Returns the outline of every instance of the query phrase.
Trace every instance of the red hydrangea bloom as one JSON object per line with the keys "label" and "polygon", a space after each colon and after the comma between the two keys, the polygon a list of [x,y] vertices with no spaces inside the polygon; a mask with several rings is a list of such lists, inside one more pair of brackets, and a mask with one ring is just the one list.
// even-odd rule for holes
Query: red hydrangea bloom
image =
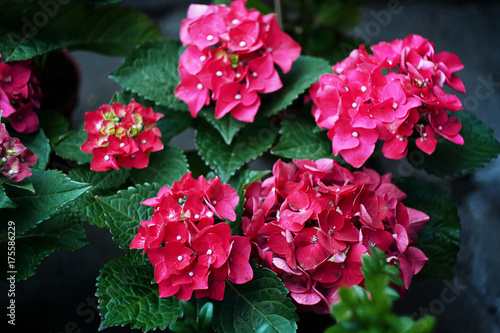
{"label": "red hydrangea bloom", "polygon": [[278,159],[273,168],[273,175],[265,180],[250,185],[245,194],[245,211],[242,222],[244,235],[250,240],[254,250],[253,257],[267,267],[276,272],[290,292],[292,298],[300,308],[328,314],[331,304],[338,300],[337,290],[342,286],[362,285],[364,279],[361,273],[361,255],[368,252],[374,246],[384,250],[392,264],[400,266],[404,288],[408,288],[413,276],[421,270],[427,259],[423,252],[414,246],[417,236],[429,219],[427,215],[414,209],[408,208],[400,201],[407,196],[391,182],[391,174],[379,175],[375,170],[365,169],[352,173],[339,165],[337,161],[329,159],[314,160],[296,160],[287,164]]}
{"label": "red hydrangea bloom", "polygon": [[111,168],[119,170],[119,166],[130,168],[145,168],[149,162],[148,152],[155,152],[165,148],[160,140],[161,134],[155,123],[164,116],[160,113],[155,113],[151,107],[146,108],[133,100],[127,105],[123,105],[115,102],[111,105],[102,105],[98,110],[85,113],[85,119],[84,130],[88,132],[86,142],[82,145],[81,150],[87,153],[93,154],[90,168],[95,171],[106,171]]}
{"label": "red hydrangea bloom", "polygon": [[38,69],[34,64],[32,60],[19,61],[6,63],[0,62],[0,109],[2,112],[2,117],[9,117],[12,127],[17,131],[23,133],[31,133],[37,130],[39,126],[39,121],[37,116],[33,110],[33,107],[40,107],[40,100],[42,96],[38,76],[39,76]]}
{"label": "red hydrangea bloom", "polygon": [[188,104],[192,116],[195,118],[204,105],[209,105],[211,100],[216,101],[215,115],[218,119],[229,113],[238,120],[252,123],[260,105],[260,93],[271,93],[281,88],[282,84],[275,66],[279,66],[285,74],[291,69],[292,63],[300,56],[301,49],[298,43],[280,29],[274,14],[263,15],[254,9],[246,9],[246,0],[236,0],[228,7],[224,5],[209,5],[191,4],[188,10],[187,18],[182,21],[180,32],[180,39],[187,48],[180,58],[179,69],[181,81],[175,91],[177,97]]}
{"label": "red hydrangea bloom", "polygon": [[386,158],[399,159],[407,155],[408,138],[416,133],[416,144],[425,153],[430,154],[434,152],[439,135],[457,144],[463,144],[464,140],[459,133],[461,125],[457,118],[447,113],[462,110],[462,104],[456,95],[444,93],[443,89],[445,84],[460,92],[466,92],[462,82],[454,73],[464,68],[456,55],[444,52],[435,55],[434,44],[417,35],[411,35],[403,40],[395,40],[391,43],[383,42],[371,47],[373,55],[368,54],[363,46],[351,52],[350,56],[332,67],[335,74],[324,74],[310,89],[310,94],[313,104],[312,113],[319,127],[329,130],[327,136],[331,139],[334,156],[340,154],[350,164],[355,167],[361,167],[372,154],[379,139],[383,141],[382,153]]}
{"label": "red hydrangea bloom", "polygon": [[29,168],[31,166],[36,162],[37,156],[23,145],[18,138],[11,138],[5,126],[2,122],[0,125],[0,174],[17,183],[32,174]]}
{"label": "red hydrangea bloom", "polygon": [[160,297],[175,296],[182,300],[189,300],[194,290],[196,298],[208,297],[218,300],[223,300],[226,278],[233,283],[240,284],[247,282],[253,278],[253,272],[249,262],[251,247],[249,240],[241,236],[232,236],[229,224],[222,222],[215,224],[214,215],[233,221],[237,218],[234,210],[239,200],[236,190],[225,184],[221,183],[218,177],[207,180],[202,176],[195,180],[189,172],[171,187],[163,187],[156,197],[145,200],[142,204],[155,208],[151,220],[143,221],[130,245],[130,249],[141,249],[148,254],[148,258],[155,267],[155,279],[159,286]]}

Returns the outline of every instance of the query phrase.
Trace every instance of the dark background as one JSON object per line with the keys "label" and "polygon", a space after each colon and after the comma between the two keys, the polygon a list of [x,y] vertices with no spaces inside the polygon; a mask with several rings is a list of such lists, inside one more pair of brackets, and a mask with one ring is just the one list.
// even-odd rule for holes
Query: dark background
{"label": "dark background", "polygon": [[[438,180],[456,201],[462,225],[461,247],[455,267],[453,282],[436,279],[413,283],[403,300],[396,303],[396,311],[401,314],[413,315],[417,318],[426,312],[437,317],[436,332],[500,332],[500,255],[500,160],[496,159],[474,174],[451,180]],[[362,23],[350,34],[361,36],[370,44],[404,38],[413,32],[433,41],[437,52],[446,51],[457,54],[466,68],[458,73],[468,92],[460,98],[466,108],[495,130],[495,137],[500,140],[500,19],[500,5],[494,2],[438,1],[373,1],[362,7]],[[57,251],[45,259],[38,268],[35,276],[16,284],[16,331],[29,329],[38,332],[96,332],[100,323],[95,294],[95,281],[102,266],[108,261],[123,254],[113,242],[108,231],[86,224],[86,231],[90,244],[72,253]],[[73,128],[81,123],[85,112],[97,109],[101,104],[108,103],[114,92],[121,88],[107,77],[115,69],[120,66],[122,59],[105,57],[86,52],[73,52],[75,59],[80,66],[81,76],[81,89],[79,99],[71,120]],[[156,21],[167,36],[177,38],[180,21],[184,18],[189,1],[152,1],[129,0],[122,3],[146,12]],[[188,131],[173,141],[182,148],[193,148],[192,132]],[[300,329],[310,332],[323,331],[320,327],[299,322]],[[0,298],[3,307],[6,302],[6,284],[2,282]],[[129,328],[108,328],[103,332],[130,332]],[[2,326],[8,320],[2,317]]]}

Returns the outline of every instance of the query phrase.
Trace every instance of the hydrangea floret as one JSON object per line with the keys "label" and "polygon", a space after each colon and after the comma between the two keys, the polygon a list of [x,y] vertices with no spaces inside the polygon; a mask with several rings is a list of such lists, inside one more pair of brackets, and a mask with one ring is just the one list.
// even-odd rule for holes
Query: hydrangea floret
{"label": "hydrangea floret", "polygon": [[39,108],[42,95],[39,79],[39,69],[33,64],[33,59],[11,62],[0,62],[0,111],[2,111],[2,117],[8,117],[12,126],[17,132],[26,133],[31,133],[35,131],[39,128],[39,122],[38,117],[33,110],[34,107]]}
{"label": "hydrangea floret", "polygon": [[411,35],[403,40],[397,39],[390,43],[382,42],[371,47],[373,55],[369,54],[363,45],[352,52],[347,58],[333,66],[333,74],[325,74],[310,88],[310,95],[314,103],[312,113],[319,127],[329,130],[327,136],[331,139],[334,156],[340,154],[348,163],[355,167],[361,167],[374,151],[377,140],[383,140],[382,152],[385,157],[392,159],[401,159],[407,155],[408,138],[417,133],[416,145],[425,153],[432,154],[436,147],[438,135],[459,145],[465,144],[459,132],[462,126],[458,119],[448,113],[462,110],[462,104],[457,96],[443,92],[445,84],[458,92],[465,93],[463,82],[454,74],[464,67],[456,55],[446,52],[436,54],[432,43],[418,35]]}
{"label": "hydrangea floret", "polygon": [[253,279],[253,272],[249,262],[251,247],[249,240],[241,236],[232,236],[229,224],[225,222],[215,223],[215,217],[232,221],[236,220],[235,208],[239,201],[236,190],[221,182],[218,177],[207,180],[202,176],[196,179],[189,172],[179,181],[173,183],[172,187],[162,187],[156,197],[145,200],[142,204],[155,208],[151,220],[143,221],[130,245],[130,249],[143,249],[143,253],[147,252],[148,258],[155,267],[155,279],[159,286],[159,297],[174,296],[182,300],[190,300],[194,291],[196,298],[207,297],[217,300],[223,300],[226,279],[239,285]]}
{"label": "hydrangea floret", "polygon": [[430,218],[423,212],[407,207],[401,201],[407,196],[392,183],[390,174],[380,175],[375,171],[367,168],[352,173],[333,159],[321,159],[316,161],[308,160],[295,160],[288,164],[279,160],[274,164],[272,176],[263,181],[254,183],[247,188],[243,227],[244,233],[250,240],[254,249],[253,258],[274,271],[282,280],[300,309],[328,313],[331,305],[337,301],[339,287],[346,286],[363,285],[361,255],[368,252],[371,247],[376,247],[386,252],[389,262],[400,267],[404,288],[408,288],[413,276],[423,268],[427,258],[421,250],[414,246],[417,236]]}
{"label": "hydrangea floret", "polygon": [[89,168],[95,171],[106,171],[112,168],[117,170],[121,167],[144,169],[149,163],[148,152],[161,151],[164,147],[160,139],[161,133],[155,124],[164,115],[160,113],[155,113],[151,107],[146,108],[133,100],[127,106],[115,102],[111,105],[102,105],[98,110],[86,113],[84,129],[87,133],[87,139],[81,147],[83,152],[94,154]]}
{"label": "hydrangea floret", "polygon": [[277,91],[283,86],[275,66],[279,66],[284,74],[290,70],[293,62],[300,56],[301,48],[290,36],[282,31],[278,24],[274,14],[263,15],[255,9],[246,9],[246,0],[236,0],[231,3],[230,7],[223,5],[209,5],[191,4],[188,10],[187,18],[182,21],[180,32],[180,39],[187,48],[179,59],[179,70],[181,81],[175,91],[177,97],[188,104],[191,115],[195,118],[204,105],[209,105],[211,100],[216,101],[215,116],[218,120],[230,112],[235,119],[252,123],[261,103],[259,94]]}
{"label": "hydrangea floret", "polygon": [[15,182],[19,182],[25,178],[31,176],[31,171],[29,167],[35,164],[37,157],[33,152],[25,147],[18,138],[12,138],[9,134],[4,123],[0,123],[0,171],[1,175]]}

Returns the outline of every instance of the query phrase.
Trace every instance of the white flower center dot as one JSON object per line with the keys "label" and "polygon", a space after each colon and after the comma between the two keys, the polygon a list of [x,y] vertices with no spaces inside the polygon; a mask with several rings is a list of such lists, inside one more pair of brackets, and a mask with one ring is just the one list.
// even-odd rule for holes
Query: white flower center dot
{"label": "white flower center dot", "polygon": [[110,158],[109,155],[107,155],[103,158],[107,161],[111,159]]}
{"label": "white flower center dot", "polygon": [[203,55],[200,57],[200,61],[202,61],[202,62],[206,60],[207,58],[207,57]]}
{"label": "white flower center dot", "polygon": [[212,202],[213,205],[216,205],[217,203],[216,199],[215,201],[214,199]]}
{"label": "white flower center dot", "polygon": [[10,171],[8,172],[10,175],[14,174],[14,170],[10,169],[12,170],[8,170]]}
{"label": "white flower center dot", "polygon": [[220,77],[223,75],[222,71],[217,71],[216,74],[219,78]]}
{"label": "white flower center dot", "polygon": [[443,129],[443,127],[442,126],[438,126],[438,131],[442,131]]}
{"label": "white flower center dot", "polygon": [[257,77],[258,76],[257,72],[253,72],[252,75],[253,77]]}
{"label": "white flower center dot", "polygon": [[246,46],[246,42],[245,41],[241,41],[239,44],[239,46],[243,48],[244,47]]}
{"label": "white flower center dot", "polygon": [[193,273],[192,271],[188,273],[190,275],[188,276],[192,276],[190,277],[194,276],[194,271]]}
{"label": "white flower center dot", "polygon": [[234,98],[237,100],[241,100],[242,97],[241,94],[236,94]]}
{"label": "white flower center dot", "polygon": [[208,211],[206,215],[209,217],[212,217],[213,216],[213,212],[210,211],[209,213]]}
{"label": "white flower center dot", "polygon": [[176,238],[179,242],[182,238],[179,234]]}
{"label": "white flower center dot", "polygon": [[240,73],[236,73],[235,76],[236,78],[240,78],[241,76],[241,74]]}
{"label": "white flower center dot", "polygon": [[352,136],[356,138],[359,136],[358,132],[354,131],[353,133],[352,131]]}
{"label": "white flower center dot", "polygon": [[397,103],[393,103],[392,107],[395,109],[399,106],[398,105]]}
{"label": "white flower center dot", "polygon": [[180,255],[177,257],[178,261],[182,261],[183,259],[182,255]]}
{"label": "white flower center dot", "polygon": [[198,83],[196,87],[198,88],[196,89],[202,90],[204,87],[202,83]]}
{"label": "white flower center dot", "polygon": [[367,87],[366,86],[362,86],[361,89],[362,92],[366,92],[367,91]]}
{"label": "white flower center dot", "polygon": [[125,145],[124,141],[123,143],[122,141],[119,146],[121,147],[119,148],[123,148]]}
{"label": "white flower center dot", "polygon": [[357,107],[357,103],[355,101],[353,104],[352,102],[352,107],[355,108]]}
{"label": "white flower center dot", "polygon": [[206,41],[211,41],[215,38],[214,37],[213,35],[207,35],[206,39],[208,40]]}
{"label": "white flower center dot", "polygon": [[198,215],[197,213],[194,217],[196,218],[194,219],[199,219],[200,217],[199,213]]}
{"label": "white flower center dot", "polygon": [[424,138],[425,138],[429,135],[427,133],[423,133],[422,136]]}
{"label": "white flower center dot", "polygon": [[237,19],[233,19],[232,22],[233,25],[236,25],[240,23],[241,22]]}
{"label": "white flower center dot", "polygon": [[212,250],[210,249],[207,250],[207,255],[211,255],[212,254]]}
{"label": "white flower center dot", "polygon": [[145,145],[147,142],[148,141],[144,139],[141,141],[142,145]]}

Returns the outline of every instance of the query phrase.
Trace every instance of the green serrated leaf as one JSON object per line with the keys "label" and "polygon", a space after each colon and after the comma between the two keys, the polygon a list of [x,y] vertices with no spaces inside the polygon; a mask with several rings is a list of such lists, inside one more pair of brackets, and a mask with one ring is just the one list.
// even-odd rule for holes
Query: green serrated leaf
{"label": "green serrated leaf", "polygon": [[[66,3],[56,2],[45,3],[42,8],[37,2],[29,1],[17,1],[10,0],[1,2],[0,9],[0,19],[4,28],[0,33],[0,49],[7,60],[25,60],[57,49],[64,48],[92,51],[114,56],[125,56],[136,46],[148,41],[163,37],[157,25],[144,14],[131,8],[119,6],[94,6],[84,0],[75,0]],[[34,17],[39,19],[45,17],[46,21],[41,26],[36,24]],[[43,12],[44,16],[36,15]]]}
{"label": "green serrated leaf", "polygon": [[172,145],[168,145],[163,150],[156,152],[150,153],[150,160],[148,166],[143,169],[133,169],[131,173],[131,178],[135,184],[150,183],[156,182],[164,186],[171,186],[173,182],[181,179],[183,175],[189,171],[189,167],[186,156],[181,149]]}
{"label": "green serrated leaf", "polygon": [[196,143],[199,153],[205,161],[220,178],[222,182],[227,182],[235,173],[239,169],[246,163],[258,157],[268,150],[274,142],[277,134],[268,128],[268,124],[263,120],[258,120],[243,129],[233,141],[232,145],[227,145],[216,129],[210,128],[203,128],[203,130],[198,130],[196,136]]}
{"label": "green serrated leaf", "polygon": [[70,171],[69,176],[76,181],[85,182],[91,184],[92,188],[88,190],[74,201],[86,219],[91,225],[95,225],[101,228],[105,227],[106,219],[102,212],[102,208],[97,201],[96,196],[101,196],[114,194],[115,190],[124,184],[130,175],[130,169],[124,168],[117,170],[110,170],[103,172],[96,172],[91,170],[87,164],[73,169]]}
{"label": "green serrated leaf", "polygon": [[427,173],[442,177],[448,176],[453,177],[483,167],[500,154],[500,144],[493,136],[493,130],[489,127],[481,123],[474,115],[464,112],[457,112],[452,114],[456,116],[463,125],[460,134],[464,137],[465,145],[458,145],[446,140],[438,143],[435,151],[430,155],[419,152],[423,157],[421,158],[411,158],[412,151],[419,149],[414,145],[409,147],[409,161],[417,168],[425,170]]}
{"label": "green serrated leaf", "polygon": [[242,122],[237,120],[230,114],[226,115],[220,119],[216,119],[214,111],[215,112],[213,108],[209,108],[205,109],[202,109],[200,113],[201,117],[208,121],[214,128],[218,130],[227,145],[230,145],[234,137],[241,129],[245,127],[249,123]]}
{"label": "green serrated leaf", "polygon": [[54,152],[59,156],[65,159],[68,159],[73,161],[80,165],[86,163],[90,163],[93,155],[83,152],[80,148],[87,139],[87,133],[82,130],[77,131],[70,131],[68,135],[57,144],[54,148]]}
{"label": "green serrated leaf", "polygon": [[152,42],[148,42],[133,50],[125,59],[123,65],[111,74],[111,78],[113,79],[125,89],[129,90],[133,93],[175,110],[184,111],[188,111],[188,106],[174,95],[174,91],[180,81],[178,70],[179,50],[181,46],[180,42],[169,40],[159,40]]}
{"label": "green serrated leaf", "polygon": [[443,190],[437,186],[421,179],[407,178],[396,182],[397,186],[407,194],[407,198],[403,201],[406,206],[420,210],[430,216],[430,220],[419,235],[416,243],[416,247],[422,250],[429,259],[420,273],[415,277],[421,279],[433,277],[441,277],[447,279],[452,279],[452,270],[456,259],[459,246],[460,222],[455,204],[452,198]]}
{"label": "green serrated leaf", "polygon": [[140,329],[145,332],[157,329],[164,330],[178,318],[182,315],[182,310],[179,305],[179,301],[175,297],[159,298],[158,284],[152,284],[151,281],[154,277],[153,265],[142,265],[128,256],[123,256],[109,262],[101,269],[101,273],[97,280],[97,289],[96,296],[99,297],[98,303],[101,311],[101,321],[100,330],[113,326],[122,326],[129,325],[135,329]]}
{"label": "green serrated leaf", "polygon": [[29,168],[37,168],[42,170],[46,169],[49,161],[49,157],[51,150],[48,138],[45,135],[44,131],[40,128],[37,132],[29,134],[18,133],[16,135],[26,147],[32,151],[37,157],[36,163]]}
{"label": "green serrated leaf", "polygon": [[36,191],[33,187],[33,183],[31,175],[30,177],[27,177],[22,180],[18,182],[15,182],[7,178],[4,178],[0,179],[0,183],[2,183],[8,186],[10,186],[29,191],[33,193]]}
{"label": "green serrated leaf", "polygon": [[[21,233],[16,222],[15,254],[16,264],[16,280],[23,280],[35,274],[35,269],[45,257],[56,250],[64,250],[70,252],[80,248],[88,243],[79,211],[70,205],[67,205],[57,211],[48,219],[39,224],[33,229],[28,230],[24,233]],[[6,250],[8,243],[8,238],[3,235],[0,238],[0,247]],[[2,269],[2,278],[5,279],[8,269]]]}
{"label": "green serrated leaf", "polygon": [[259,113],[268,117],[275,115],[280,111],[286,108],[311,86],[314,83],[318,81],[319,77],[323,74],[332,72],[331,65],[325,59],[308,56],[300,56],[293,64],[291,70],[286,74],[281,74],[280,77],[283,84],[283,88],[272,94],[267,94],[262,97],[261,107]]}
{"label": "green serrated leaf", "polygon": [[114,240],[122,250],[130,251],[130,243],[136,234],[141,221],[150,219],[153,213],[153,209],[140,203],[149,198],[157,196],[161,186],[155,183],[154,185],[147,184],[130,187],[126,190],[119,191],[116,195],[101,197],[96,198],[103,209],[106,220],[106,224],[110,230]]}
{"label": "green serrated leaf", "polygon": [[5,191],[4,187],[0,184],[0,209],[3,208],[15,208],[16,206],[16,204],[10,200],[10,199],[5,192]]}
{"label": "green serrated leaf", "polygon": [[324,132],[314,132],[317,125],[312,122],[301,118],[297,119],[288,119],[282,122],[281,135],[280,139],[277,145],[272,149],[272,153],[282,157],[294,159],[310,159],[314,160],[324,158],[334,158],[331,146],[331,142]]}
{"label": "green serrated leaf", "polygon": [[275,273],[267,269],[260,267],[254,268],[254,276],[252,280],[244,284],[238,285],[227,282],[223,302],[216,303],[214,317],[216,320],[215,325],[222,331],[226,333],[266,332],[295,332],[297,328],[296,321],[299,319],[295,311],[295,307],[287,296],[288,292],[281,281],[277,278]]}
{"label": "green serrated leaf", "polygon": [[75,182],[61,172],[54,170],[45,171],[33,169],[32,176],[33,186],[35,193],[30,192],[14,187],[6,188],[6,192],[9,197],[17,206],[17,208],[6,211],[8,219],[16,222],[16,232],[23,233],[27,230],[34,227],[42,221],[48,218],[64,204],[75,199],[91,187],[88,183]]}

